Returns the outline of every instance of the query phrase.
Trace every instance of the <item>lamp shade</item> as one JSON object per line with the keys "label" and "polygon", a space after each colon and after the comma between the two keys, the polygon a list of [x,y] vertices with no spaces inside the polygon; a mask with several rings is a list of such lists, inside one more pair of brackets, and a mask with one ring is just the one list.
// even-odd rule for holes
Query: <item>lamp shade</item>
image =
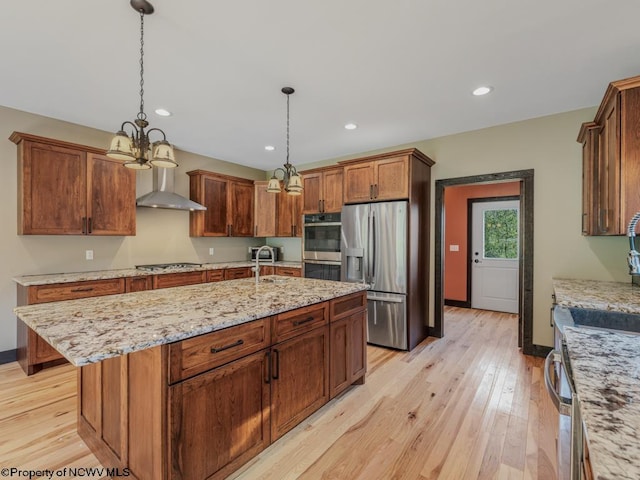
{"label": "lamp shade", "polygon": [[274,175],[269,181],[267,188],[267,192],[270,193],[279,193],[281,190],[280,182]]}
{"label": "lamp shade", "polygon": [[173,148],[166,140],[160,140],[162,141],[155,142],[152,147],[152,157],[150,162],[153,166],[165,168],[174,168],[179,165],[175,162],[175,158]]}
{"label": "lamp shade", "polygon": [[111,158],[127,162],[133,160],[135,157],[132,151],[132,139],[122,130],[117,132],[111,141],[109,150],[105,154]]}
{"label": "lamp shade", "polygon": [[124,163],[124,166],[131,169],[138,170],[143,170],[150,169],[151,165],[143,159],[139,160],[137,160]]}
{"label": "lamp shade", "polygon": [[294,173],[290,176],[287,188],[287,192],[291,195],[301,195],[303,189],[301,176],[296,173]]}

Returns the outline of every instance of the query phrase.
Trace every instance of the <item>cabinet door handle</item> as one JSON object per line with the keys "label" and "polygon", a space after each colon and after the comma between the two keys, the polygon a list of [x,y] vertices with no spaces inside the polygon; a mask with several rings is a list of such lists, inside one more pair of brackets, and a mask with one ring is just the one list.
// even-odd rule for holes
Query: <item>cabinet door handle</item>
{"label": "cabinet door handle", "polygon": [[87,232],[87,217],[82,217],[82,221],[81,219],[82,225],[82,234],[86,234]]}
{"label": "cabinet door handle", "polygon": [[271,366],[271,353],[272,352],[268,351],[265,354],[265,371],[266,369],[264,380],[266,384],[270,384],[271,380],[272,369]]}
{"label": "cabinet door handle", "polygon": [[374,198],[377,198],[378,196],[378,184],[374,184]]}
{"label": "cabinet door handle", "polygon": [[321,212],[322,212],[322,200],[318,200],[318,211]]}
{"label": "cabinet door handle", "polygon": [[69,290],[73,293],[84,292],[89,292],[94,290],[94,288],[92,287],[80,287],[78,288],[73,289]]}
{"label": "cabinet door handle", "polygon": [[92,233],[92,217],[89,217],[87,221],[88,226],[87,229],[87,233],[90,234]]}
{"label": "cabinet door handle", "polygon": [[293,322],[294,327],[295,326],[298,326],[303,324],[308,323],[314,320],[314,316],[310,316],[303,320],[297,320]]}
{"label": "cabinet door handle", "polygon": [[212,347],[211,349],[211,353],[218,353],[244,344],[244,340],[240,339],[235,342],[231,344],[223,346],[224,347]]}
{"label": "cabinet door handle", "polygon": [[321,210],[324,214],[325,210],[325,201],[323,198],[322,203],[322,210]]}
{"label": "cabinet door handle", "polygon": [[272,377],[274,380],[279,378],[279,351],[278,349],[274,349],[273,351],[276,364],[275,370],[272,374]]}
{"label": "cabinet door handle", "polygon": [[370,199],[371,199],[375,198],[373,196],[373,186],[371,183],[370,188]]}

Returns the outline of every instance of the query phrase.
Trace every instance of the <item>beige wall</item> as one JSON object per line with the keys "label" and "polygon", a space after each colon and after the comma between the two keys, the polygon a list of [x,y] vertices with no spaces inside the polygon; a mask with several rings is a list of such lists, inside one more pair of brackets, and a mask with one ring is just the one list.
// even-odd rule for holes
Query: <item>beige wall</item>
{"label": "beige wall", "polygon": [[[106,147],[111,137],[109,133],[6,108],[0,106],[0,223],[3,227],[0,232],[0,352],[15,348],[15,319],[12,310],[16,303],[16,288],[12,278],[18,275],[125,268],[140,264],[182,261],[209,262],[244,260],[248,258],[247,246],[264,244],[264,239],[214,238],[190,238],[188,225],[189,213],[182,211],[142,208],[137,208],[137,235],[133,237],[33,236],[18,236],[16,232],[17,188],[17,176],[16,145],[7,140],[14,130],[96,147]],[[175,174],[175,192],[189,197],[188,177],[184,172],[195,169],[203,169],[251,179],[265,179],[264,171],[217,160],[177,150],[178,167]],[[137,173],[137,194],[141,195],[153,189],[151,170]],[[86,261],[84,252],[89,249],[94,250],[94,261]],[[208,256],[209,247],[215,247],[214,257]]]}
{"label": "beige wall", "polygon": [[[582,237],[581,229],[581,146],[575,141],[581,123],[593,119],[596,107],[579,110],[440,138],[387,148],[378,152],[416,147],[436,161],[432,171],[434,180],[527,169],[534,169],[534,344],[553,345],[552,329],[549,324],[549,312],[552,290],[551,281],[553,277],[596,279],[629,282],[626,263],[627,241],[625,237]],[[331,164],[338,160],[363,156],[359,154],[307,165],[302,169]],[[432,273],[430,298],[434,298]],[[431,251],[433,260],[433,229],[432,225]],[[431,311],[430,323],[434,325]]]}
{"label": "beige wall", "polygon": [[[489,173],[528,169],[535,169],[534,266],[534,344],[552,345],[552,330],[548,323],[552,277],[566,277],[629,281],[626,271],[627,241],[623,238],[581,237],[581,147],[575,140],[580,124],[593,118],[595,107],[406,145],[390,147],[379,152],[415,146],[436,161],[433,171],[433,180]],[[263,240],[217,239],[191,239],[188,235],[188,215],[183,212],[137,209],[137,237],[103,238],[86,237],[16,236],[16,147],[6,139],[15,130],[95,146],[106,145],[110,137],[108,133],[0,107],[0,154],[2,158],[0,181],[0,220],[4,226],[0,235],[0,351],[15,348],[15,321],[12,311],[15,301],[15,287],[11,279],[15,275],[128,267],[135,264],[169,261],[222,261],[246,258],[246,247]],[[265,179],[265,172],[179,151],[180,166],[176,175],[176,192],[188,195],[187,171],[198,167],[249,178]],[[299,259],[299,239],[269,239],[272,245],[285,245],[285,258]],[[151,177],[148,171],[139,174],[138,193],[145,193],[151,189]],[[359,154],[299,166],[301,170],[365,155]],[[89,262],[84,260],[85,249],[94,249],[95,261]],[[211,245],[217,249],[213,259],[206,254]],[[433,257],[433,232],[430,251]],[[433,277],[430,295],[433,301]]]}

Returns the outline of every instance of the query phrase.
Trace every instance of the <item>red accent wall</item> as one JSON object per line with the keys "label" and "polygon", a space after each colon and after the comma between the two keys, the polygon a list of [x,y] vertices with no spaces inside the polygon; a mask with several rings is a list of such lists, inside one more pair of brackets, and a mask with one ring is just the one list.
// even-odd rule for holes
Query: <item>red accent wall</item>
{"label": "red accent wall", "polygon": [[[520,194],[520,181],[502,183],[446,187],[444,193],[444,221],[445,225],[444,248],[444,299],[449,300],[455,300],[464,302],[471,301],[467,297],[467,263],[468,235],[467,231],[468,225],[468,199],[477,198],[512,196]],[[450,251],[450,245],[459,245],[459,251]]]}

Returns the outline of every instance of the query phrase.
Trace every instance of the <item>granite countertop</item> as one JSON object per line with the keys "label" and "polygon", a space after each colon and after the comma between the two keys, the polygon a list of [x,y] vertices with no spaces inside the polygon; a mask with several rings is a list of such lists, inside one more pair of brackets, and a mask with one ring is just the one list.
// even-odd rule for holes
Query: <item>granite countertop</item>
{"label": "granite countertop", "polygon": [[279,283],[262,282],[257,286],[254,279],[242,279],[66,301],[21,306],[13,309],[17,316],[77,367],[152,347],[177,341],[364,290],[367,285],[361,284],[278,276],[262,277],[275,280]]}
{"label": "granite countertop", "polygon": [[640,287],[632,284],[630,279],[627,283],[607,281],[564,279],[553,279],[553,286],[557,304],[566,307],[622,312],[636,314],[640,313]]}
{"label": "granite countertop", "polygon": [[640,479],[640,336],[627,334],[620,332],[566,326],[564,332],[575,386],[580,402],[580,410],[583,421],[591,458],[591,465],[596,479]]}
{"label": "granite countertop", "polygon": [[[25,275],[12,278],[17,283],[24,286],[31,286],[97,280],[102,280],[116,278],[184,272],[221,269],[230,268],[254,266],[256,262],[250,261],[235,261],[237,262],[214,263],[202,264],[202,266],[196,266],[181,268],[176,268],[164,271],[155,271],[141,270],[134,268],[84,272],[64,273],[60,273],[37,275]],[[272,265],[277,266],[297,268],[301,268],[301,262],[282,261],[278,261],[274,263],[261,262],[261,265],[266,266]]]}

